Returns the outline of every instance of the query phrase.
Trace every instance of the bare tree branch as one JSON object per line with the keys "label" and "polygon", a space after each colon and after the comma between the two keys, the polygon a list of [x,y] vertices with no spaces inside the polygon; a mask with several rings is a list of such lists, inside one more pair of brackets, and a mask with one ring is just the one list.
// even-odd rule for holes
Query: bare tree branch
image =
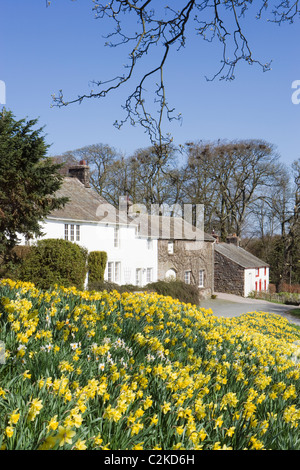
{"label": "bare tree branch", "polygon": [[[169,106],[166,94],[166,85],[164,75],[171,49],[179,49],[185,46],[187,39],[187,30],[193,23],[196,34],[206,41],[218,40],[222,48],[221,68],[208,80],[213,80],[217,77],[222,80],[234,80],[236,66],[243,61],[251,65],[256,64],[264,71],[270,70],[270,63],[263,63],[254,57],[248,40],[244,33],[242,22],[251,15],[252,0],[204,0],[200,1],[188,0],[181,2],[181,9],[171,8],[166,1],[156,2],[152,0],[112,0],[108,3],[95,3],[93,9],[98,20],[111,20],[113,27],[111,31],[106,37],[106,45],[112,48],[127,44],[129,49],[128,62],[124,68],[124,73],[105,81],[101,80],[91,82],[96,89],[87,94],[81,94],[70,100],[66,100],[61,89],[58,96],[53,95],[53,105],[59,107],[81,102],[86,99],[95,98],[102,98],[129,82],[133,82],[133,87],[122,107],[125,112],[125,118],[115,121],[114,125],[120,129],[127,121],[132,125],[140,124],[149,135],[152,144],[162,145],[171,141],[170,135],[164,135],[162,128],[165,120],[181,120],[181,114],[176,115],[174,107]],[[292,2],[285,0],[273,9],[269,21],[280,24],[286,21],[291,23],[299,16],[298,1]],[[260,20],[269,7],[269,1],[261,0],[255,17]],[[154,95],[147,95],[147,87],[155,85]],[[150,61],[150,66],[146,61],[147,57],[157,57],[156,62]],[[136,21],[135,30],[131,25]],[[144,72],[140,73],[140,64]]]}

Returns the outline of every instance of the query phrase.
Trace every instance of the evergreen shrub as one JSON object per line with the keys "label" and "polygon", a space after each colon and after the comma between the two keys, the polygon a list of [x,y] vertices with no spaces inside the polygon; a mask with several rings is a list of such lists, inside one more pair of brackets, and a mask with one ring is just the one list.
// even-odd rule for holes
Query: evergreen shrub
{"label": "evergreen shrub", "polygon": [[97,284],[103,283],[104,279],[104,274],[107,262],[107,253],[103,251],[91,251],[88,256],[88,262],[89,284],[89,289],[94,289]]}
{"label": "evergreen shrub", "polygon": [[199,305],[199,292],[197,286],[191,284],[187,284],[182,281],[175,279],[164,281],[159,281],[148,284],[145,289],[148,291],[155,291],[158,295],[170,296],[173,298],[185,303],[190,303],[193,305]]}
{"label": "evergreen shrub", "polygon": [[78,289],[83,290],[87,271],[87,250],[72,242],[61,239],[45,239],[39,241],[31,247],[30,252],[23,261],[19,271],[19,279],[23,281],[33,282],[37,288],[46,290],[52,287],[56,284],[60,286],[69,287],[74,286]]}
{"label": "evergreen shrub", "polygon": [[89,281],[89,291],[94,291],[101,292],[106,291],[109,293],[113,291],[116,291],[120,293],[129,292],[134,292],[138,291],[143,290],[140,286],[130,285],[132,284],[119,285],[115,283],[108,281],[101,281],[103,282],[98,282],[90,283]]}

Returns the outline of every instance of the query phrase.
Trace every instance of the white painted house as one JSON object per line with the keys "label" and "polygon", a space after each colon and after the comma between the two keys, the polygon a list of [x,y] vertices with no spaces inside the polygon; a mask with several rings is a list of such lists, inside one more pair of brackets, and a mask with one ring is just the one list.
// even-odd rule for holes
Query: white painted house
{"label": "white painted house", "polygon": [[[104,279],[119,284],[131,284],[143,286],[148,283],[157,280],[157,239],[152,239],[139,232],[139,223],[132,218],[127,217],[127,213],[118,210],[101,197],[98,193],[91,188],[89,184],[88,166],[83,161],[79,165],[70,168],[68,177],[64,178],[63,184],[56,194],[59,197],[69,197],[69,202],[62,208],[54,211],[45,219],[41,225],[44,234],[42,238],[60,238],[74,242],[90,251],[106,251],[108,259]],[[26,244],[26,240],[21,239],[21,244]]]}

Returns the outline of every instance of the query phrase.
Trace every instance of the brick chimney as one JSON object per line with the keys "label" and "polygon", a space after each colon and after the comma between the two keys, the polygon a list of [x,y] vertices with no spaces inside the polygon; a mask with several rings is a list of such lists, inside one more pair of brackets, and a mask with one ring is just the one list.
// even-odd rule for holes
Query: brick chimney
{"label": "brick chimney", "polygon": [[85,187],[89,188],[90,186],[89,177],[90,175],[89,170],[89,166],[88,166],[86,161],[85,160],[81,160],[78,165],[74,165],[69,168],[69,177],[74,177],[78,179]]}
{"label": "brick chimney", "polygon": [[227,237],[226,240],[227,243],[237,245],[235,246],[239,246],[240,239],[239,238],[236,234],[237,233],[233,233],[233,234]]}

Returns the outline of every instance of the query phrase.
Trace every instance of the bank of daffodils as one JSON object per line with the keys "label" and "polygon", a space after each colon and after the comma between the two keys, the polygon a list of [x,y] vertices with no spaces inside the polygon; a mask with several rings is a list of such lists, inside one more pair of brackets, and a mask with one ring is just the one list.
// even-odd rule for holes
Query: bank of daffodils
{"label": "bank of daffodils", "polygon": [[33,284],[1,280],[0,285],[0,340],[4,346],[0,368],[0,449],[42,450],[46,449],[103,450],[172,449],[187,450],[300,449],[299,350],[300,332],[284,318],[271,314],[255,312],[236,318],[218,318],[210,311],[155,294],[125,293],[91,293],[57,287],[53,291],[41,292]]}

